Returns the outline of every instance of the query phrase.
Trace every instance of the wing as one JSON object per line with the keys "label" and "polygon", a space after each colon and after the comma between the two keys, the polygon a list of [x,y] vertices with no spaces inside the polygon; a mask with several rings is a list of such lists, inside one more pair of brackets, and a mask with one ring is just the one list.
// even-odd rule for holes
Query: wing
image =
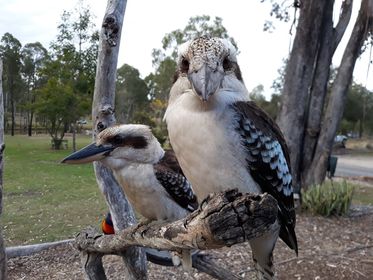
{"label": "wing", "polygon": [[175,173],[184,175],[182,170],[179,164],[174,151],[172,149],[169,149],[165,150],[165,153],[163,157],[159,162],[158,164],[167,168],[175,172]]}
{"label": "wing", "polygon": [[154,165],[155,173],[157,179],[160,183],[166,190],[171,197],[182,207],[189,210],[189,211],[193,211],[197,209],[198,205],[197,199],[193,191],[192,187],[190,183],[184,176],[176,158],[172,150],[167,150],[164,156],[158,164]]}
{"label": "wing", "polygon": [[246,159],[250,173],[254,180],[258,183],[262,190],[270,194],[277,200],[279,208],[279,217],[281,224],[280,237],[291,249],[298,250],[296,237],[294,229],[296,220],[294,206],[292,182],[288,149],[284,138],[277,124],[262,110],[254,103],[250,102],[236,102],[231,106],[237,115],[238,124],[236,128],[242,138],[242,143],[246,151]]}

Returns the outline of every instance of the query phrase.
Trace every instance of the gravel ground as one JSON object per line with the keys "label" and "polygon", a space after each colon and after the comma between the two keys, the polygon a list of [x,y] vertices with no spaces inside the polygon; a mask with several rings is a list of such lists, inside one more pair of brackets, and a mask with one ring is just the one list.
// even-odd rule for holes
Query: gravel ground
{"label": "gravel ground", "polygon": [[[303,214],[299,214],[296,229],[299,245],[299,253],[298,257],[280,241],[277,245],[274,254],[277,278],[284,279],[372,279],[373,271],[373,207],[360,207],[354,209],[348,217],[330,218],[316,217]],[[29,256],[15,258],[8,260],[8,272],[9,280],[28,279],[26,280],[41,279],[84,279],[80,266],[79,253],[70,245],[64,245]],[[252,279],[253,277],[250,249],[248,244],[241,244],[228,248],[211,251],[218,263],[239,275],[244,279]],[[149,279],[181,279],[185,280],[194,279],[213,279],[203,273],[198,273],[195,269],[187,273],[180,268],[161,267],[150,263],[148,269]],[[122,268],[120,260],[117,256],[105,256],[104,265],[109,279],[124,279],[121,273]]]}

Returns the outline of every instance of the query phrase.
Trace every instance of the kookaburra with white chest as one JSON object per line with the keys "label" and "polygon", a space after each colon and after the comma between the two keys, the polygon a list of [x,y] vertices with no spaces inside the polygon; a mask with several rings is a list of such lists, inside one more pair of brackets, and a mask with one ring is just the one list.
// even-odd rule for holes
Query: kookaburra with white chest
{"label": "kookaburra with white chest", "polygon": [[236,57],[236,50],[228,40],[218,38],[200,37],[183,45],[179,53],[178,69],[170,92],[169,103],[165,115],[170,141],[184,174],[191,183],[199,201],[203,200],[209,193],[222,191],[231,188],[235,188],[244,193],[269,193],[277,200],[279,209],[278,216],[279,230],[250,241],[257,274],[260,279],[272,279],[274,275],[272,254],[278,235],[289,247],[297,252],[297,242],[295,232],[295,214],[293,196],[292,180],[289,163],[288,150],[283,136],[275,122],[249,99],[248,91],[244,85]]}
{"label": "kookaburra with white chest", "polygon": [[[174,221],[183,218],[198,207],[198,203],[190,184],[183,175],[176,159],[171,151],[165,152],[158,141],[153,135],[149,127],[144,125],[128,125],[111,126],[99,133],[95,142],[76,152],[65,158],[61,163],[75,164],[86,163],[95,161],[99,161],[112,170],[115,177],[118,182],[122,187],[124,192],[135,211],[140,214],[149,221]],[[184,261],[183,265],[190,267],[190,257],[187,252],[183,252]]]}

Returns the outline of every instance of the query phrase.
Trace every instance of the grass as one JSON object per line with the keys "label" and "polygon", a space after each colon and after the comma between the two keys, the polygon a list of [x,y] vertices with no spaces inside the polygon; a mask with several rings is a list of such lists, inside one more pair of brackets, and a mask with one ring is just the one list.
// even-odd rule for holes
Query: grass
{"label": "grass", "polygon": [[352,200],[353,194],[355,187],[345,181],[332,183],[329,181],[325,181],[322,185],[318,185],[311,187],[303,193],[303,199],[302,208],[310,213],[325,216],[327,217],[333,215],[345,215],[349,210]]}
{"label": "grass", "polygon": [[361,139],[348,139],[348,140],[346,144],[346,148],[351,149],[349,150],[354,151],[354,153],[364,155],[371,156],[373,152],[373,139],[365,138]]}
{"label": "grass", "polygon": [[373,207],[373,186],[367,187],[369,186],[355,185],[355,189],[353,197],[352,204],[359,205],[372,205]]}
{"label": "grass", "polygon": [[[73,237],[80,229],[90,225],[98,225],[107,210],[104,200],[97,186],[91,164],[83,165],[64,165],[59,163],[62,158],[69,154],[72,150],[65,150],[55,151],[50,149],[50,138],[46,136],[35,136],[31,137],[23,136],[6,136],[5,141],[6,146],[4,158],[4,170],[3,213],[1,219],[6,246],[25,244],[30,244],[58,240]],[[82,147],[90,142],[92,138],[85,136],[79,136],[77,140],[78,148]],[[68,143],[71,145],[71,138]]]}

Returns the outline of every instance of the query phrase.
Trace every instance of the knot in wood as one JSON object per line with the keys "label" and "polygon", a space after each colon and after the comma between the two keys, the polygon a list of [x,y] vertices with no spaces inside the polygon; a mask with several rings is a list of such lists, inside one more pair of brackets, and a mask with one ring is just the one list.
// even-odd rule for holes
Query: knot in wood
{"label": "knot in wood", "polygon": [[108,105],[104,105],[100,110],[99,114],[102,116],[104,116],[113,115],[115,111],[110,104],[106,104]]}
{"label": "knot in wood", "polygon": [[104,130],[104,128],[105,130],[107,126],[102,122],[101,121],[97,123],[96,128],[97,132],[100,132]]}
{"label": "knot in wood", "polygon": [[114,47],[117,45],[118,36],[119,32],[119,28],[117,19],[116,19],[115,15],[111,14],[108,14],[104,20],[102,27],[104,28],[104,34],[106,38],[106,40],[109,45],[109,46]]}

